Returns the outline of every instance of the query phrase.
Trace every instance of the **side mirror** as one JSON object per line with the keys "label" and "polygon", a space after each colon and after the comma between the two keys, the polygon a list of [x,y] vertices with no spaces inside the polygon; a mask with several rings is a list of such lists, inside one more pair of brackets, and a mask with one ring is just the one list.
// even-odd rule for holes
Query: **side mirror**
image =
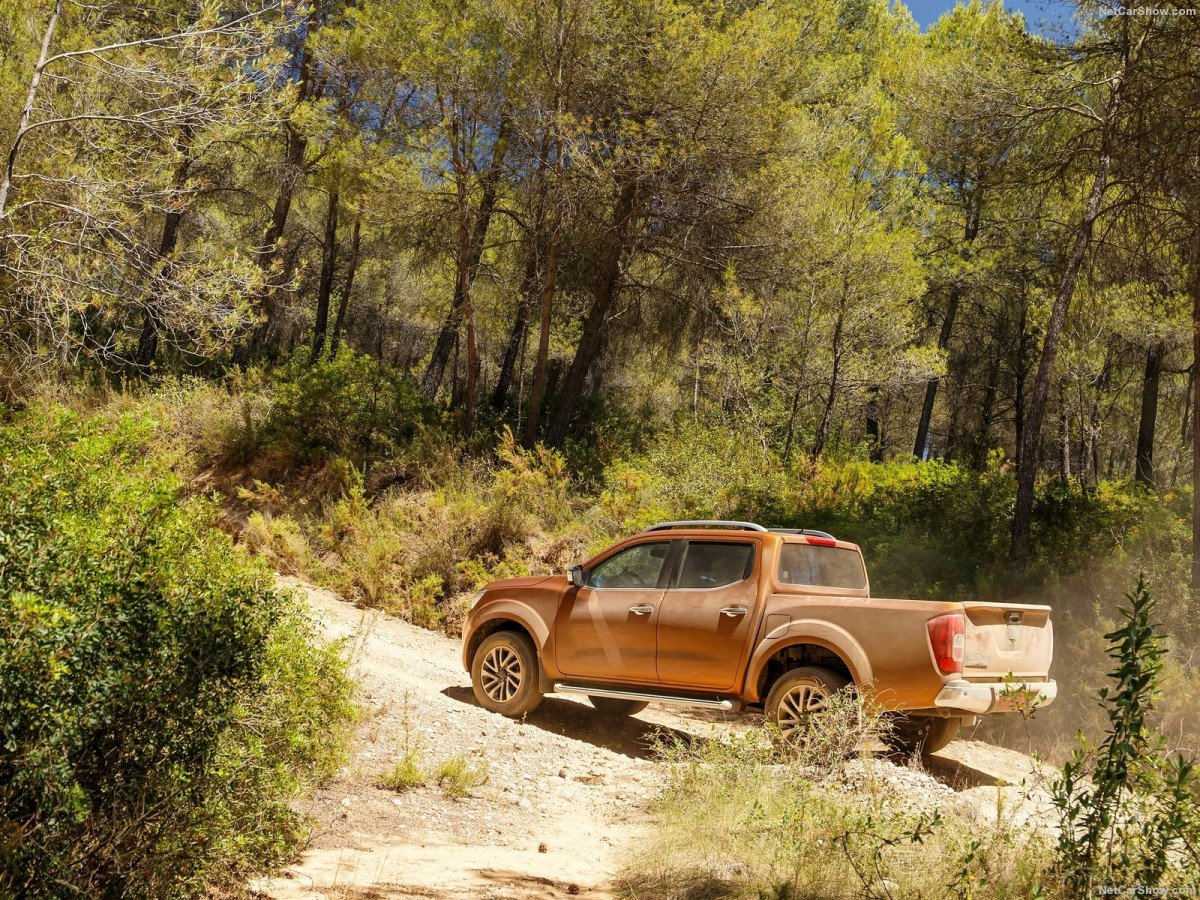
{"label": "side mirror", "polygon": [[574,586],[579,587],[583,586],[585,581],[584,574],[582,566],[577,565],[569,568],[567,575],[569,583]]}

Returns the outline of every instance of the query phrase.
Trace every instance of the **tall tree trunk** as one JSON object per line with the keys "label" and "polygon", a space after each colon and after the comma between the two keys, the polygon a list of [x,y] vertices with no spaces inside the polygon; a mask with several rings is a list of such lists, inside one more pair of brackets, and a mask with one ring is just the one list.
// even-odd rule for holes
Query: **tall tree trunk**
{"label": "tall tree trunk", "polygon": [[[159,265],[163,265],[173,255],[178,243],[178,235],[184,211],[176,201],[185,189],[192,161],[191,150],[193,132],[191,127],[184,125],[176,144],[176,150],[180,155],[172,181],[175,202],[165,216],[158,249]],[[144,377],[148,375],[156,354],[159,342],[159,333],[162,327],[157,308],[157,295],[148,299],[144,313],[135,360],[139,373]],[[157,294],[162,287],[161,282],[153,293]]]}
{"label": "tall tree trunk", "polygon": [[991,431],[993,424],[997,395],[999,391],[1000,362],[1001,358],[1000,352],[994,352],[992,358],[983,399],[980,409],[979,425],[974,443],[973,465],[976,470],[983,470],[986,464],[991,441]]}
{"label": "tall tree trunk", "polygon": [[[258,299],[262,309],[263,319],[252,340],[252,344],[260,344],[267,338],[278,314],[275,292],[279,279],[269,277],[280,263],[284,247],[283,238],[294,197],[304,176],[304,158],[308,141],[304,133],[289,120],[287,124],[287,147],[284,168],[273,207],[271,221],[255,253],[255,259],[262,271],[268,275],[267,282]],[[308,82],[308,58],[305,50],[300,87],[300,100],[304,99]]]}
{"label": "tall tree trunk", "polygon": [[[936,376],[927,381],[926,391],[914,444],[913,456],[923,460],[927,449],[928,436],[939,380]],[[964,239],[961,255],[964,259],[969,255],[971,246],[978,233],[981,215],[982,189],[977,185],[972,191],[964,227]],[[956,282],[951,288],[938,342],[938,350],[945,353],[949,345],[953,326],[963,293],[961,284]],[[961,177],[965,181],[966,177],[965,172]]]}
{"label": "tall tree trunk", "polygon": [[[283,169],[272,209],[271,220],[254,252],[256,263],[266,276],[263,288],[256,299],[261,311],[259,324],[234,347],[233,360],[238,366],[248,363],[254,348],[263,344],[272,331],[277,315],[275,293],[279,280],[270,275],[279,266],[284,249],[283,238],[294,197],[305,174],[304,159],[308,142],[307,137],[289,116],[285,122],[286,145]],[[311,87],[311,56],[308,40],[322,11],[315,8],[306,17],[303,41],[301,45],[296,86],[296,107],[308,99]]]}
{"label": "tall tree trunk", "polygon": [[1059,475],[1061,483],[1065,485],[1069,480],[1071,473],[1071,449],[1070,426],[1070,415],[1061,389],[1059,395],[1059,442],[1060,446]]}
{"label": "tall tree trunk", "polygon": [[[933,377],[928,380],[914,444],[913,455],[919,459],[923,459],[927,450],[928,436],[939,381],[939,377]],[[948,347],[954,322],[961,299],[962,291],[960,285],[956,284],[951,288],[946,313],[939,336],[938,349],[944,353]]]}
{"label": "tall tree trunk", "polygon": [[[531,382],[530,399],[522,444],[528,449],[532,449],[537,441],[543,402],[547,392],[549,375],[549,342],[563,214],[562,195],[564,160],[563,116],[565,108],[563,66],[565,46],[563,42],[566,33],[563,20],[563,4],[560,0],[557,7],[557,53],[555,74],[554,105],[555,115],[552,128],[543,133],[539,156],[539,176],[549,169],[549,156],[552,146],[554,155],[553,201],[551,205],[550,224],[541,294],[538,347]],[[539,232],[544,220],[543,194],[539,193],[537,220]]]}
{"label": "tall tree trunk", "polygon": [[1022,284],[1022,306],[1020,315],[1016,365],[1014,373],[1014,404],[1015,464],[1019,469],[1023,443],[1027,405],[1026,388],[1028,373],[1027,364],[1032,336],[1029,331],[1028,319],[1029,307],[1027,288],[1027,283]]}
{"label": "tall tree trunk", "polygon": [[784,464],[790,463],[793,448],[796,443],[795,435],[799,408],[805,380],[808,353],[812,329],[812,320],[814,305],[814,299],[811,295],[806,311],[806,316],[802,342],[796,369],[796,382],[793,392],[790,409],[783,456]]}
{"label": "tall tree trunk", "polygon": [[1154,440],[1158,407],[1160,379],[1162,369],[1163,349],[1159,344],[1147,350],[1142,389],[1141,406],[1137,439],[1135,463],[1135,480],[1149,489],[1154,489]]}
{"label": "tall tree trunk", "polygon": [[353,287],[360,251],[361,225],[361,210],[355,217],[352,233],[350,251],[344,283],[341,291],[331,339],[330,355],[335,357],[338,351],[348,309],[349,300]]}
{"label": "tall tree trunk", "polygon": [[318,361],[324,350],[327,334],[329,310],[337,258],[337,228],[339,201],[338,189],[332,188],[329,194],[324,232],[324,241],[321,267],[318,284],[317,306],[314,325],[314,335],[309,364],[313,365]]}
{"label": "tall tree trunk", "polygon": [[1066,259],[1043,340],[1042,351],[1031,394],[1022,437],[1020,460],[1018,466],[1018,486],[1012,526],[1011,557],[1017,569],[1025,569],[1030,547],[1030,530],[1035,487],[1039,464],[1039,448],[1042,428],[1057,350],[1084,256],[1091,242],[1095,222],[1099,216],[1111,166],[1113,135],[1117,113],[1120,109],[1121,81],[1118,75],[1104,125],[1096,168],[1084,210],[1076,229],[1071,249]]}
{"label": "tall tree trunk", "polygon": [[[471,286],[479,267],[494,210],[508,142],[509,123],[506,115],[501,118],[490,163],[484,176],[479,207],[475,214],[473,226],[460,239],[460,246],[456,261],[456,277],[451,306],[435,341],[432,353],[422,378],[419,392],[426,399],[432,401],[440,388],[456,342],[458,332],[467,313]],[[459,208],[460,228],[466,228],[466,219],[470,214],[469,209]],[[466,160],[455,164],[460,170],[460,181],[465,178]],[[468,202],[464,191],[458,201],[460,205]],[[455,136],[455,153],[460,154]]]}
{"label": "tall tree trunk", "polygon": [[1128,45],[1130,22],[1124,22],[1124,43],[1120,68],[1110,79],[1110,93],[1101,123],[1096,165],[1090,190],[1060,280],[1043,341],[1042,352],[1032,391],[1018,468],[1018,485],[1012,525],[1011,558],[1015,568],[1024,570],[1030,549],[1030,530],[1035,487],[1039,464],[1038,452],[1047,399],[1058,346],[1083,260],[1091,241],[1095,223],[1099,217],[1111,167],[1119,119],[1124,113],[1124,89],[1131,67],[1139,62],[1141,52],[1154,29],[1144,29],[1135,46]]}
{"label": "tall tree trunk", "polygon": [[29,125],[43,72],[46,65],[50,47],[64,6],[64,0],[56,0],[40,46],[39,54],[33,69],[25,101],[15,129],[13,141],[8,152],[4,171],[0,184],[0,221],[6,216],[13,177],[22,142],[29,129]]}
{"label": "tall tree trunk", "polygon": [[[621,187],[615,200],[612,219],[604,250],[598,269],[598,277],[590,310],[584,324],[579,344],[563,382],[545,439],[551,446],[562,446],[577,402],[582,392],[586,378],[598,356],[608,317],[619,291],[620,272],[628,235],[638,196],[637,182],[631,179]],[[543,305],[544,339],[548,342],[547,308]],[[534,406],[531,401],[531,421]]]}
{"label": "tall tree trunk", "polygon": [[844,304],[836,318],[832,344],[833,362],[828,393],[811,453],[811,457],[815,460],[822,454],[826,443],[834,406],[836,402],[839,385],[841,361],[841,341],[844,324]]}
{"label": "tall tree trunk", "polygon": [[539,333],[538,349],[532,378],[530,400],[523,443],[528,448],[532,448],[536,442],[542,407],[548,385],[549,344],[558,255],[561,241],[560,227],[556,224],[552,230],[543,280],[540,300]]}
{"label": "tall tree trunk", "polygon": [[1193,391],[1192,414],[1193,499],[1192,510],[1192,573],[1191,586],[1193,591],[1200,591],[1200,221],[1196,221],[1191,241],[1189,288],[1193,304],[1193,368],[1192,387]]}
{"label": "tall tree trunk", "polygon": [[1192,405],[1196,368],[1193,364],[1186,372],[1188,377],[1185,387],[1184,409],[1181,421],[1179,448],[1174,458],[1174,464],[1169,485],[1178,485],[1179,471],[1181,466],[1183,455],[1190,447],[1192,430],[1191,425]]}
{"label": "tall tree trunk", "polygon": [[878,386],[871,386],[865,412],[866,420],[865,426],[866,436],[871,445],[869,453],[871,461],[878,462],[882,460],[883,455],[882,436],[880,424],[879,402],[878,398],[879,392]]}
{"label": "tall tree trunk", "polygon": [[492,406],[497,409],[502,409],[507,399],[516,365],[528,328],[530,308],[533,304],[537,281],[537,254],[531,245],[527,258],[516,308],[514,321],[505,350],[492,398]]}

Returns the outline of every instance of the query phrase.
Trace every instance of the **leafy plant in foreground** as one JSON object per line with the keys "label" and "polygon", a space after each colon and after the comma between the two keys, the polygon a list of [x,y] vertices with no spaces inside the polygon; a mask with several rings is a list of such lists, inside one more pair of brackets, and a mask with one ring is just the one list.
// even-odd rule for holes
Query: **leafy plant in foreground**
{"label": "leafy plant in foreground", "polygon": [[1108,674],[1115,684],[1098,692],[1110,724],[1104,741],[1093,750],[1080,734],[1080,745],[1051,787],[1053,802],[1059,813],[1061,830],[1058,846],[1058,868],[1071,894],[1083,896],[1104,885],[1139,885],[1145,887],[1182,884],[1182,858],[1190,853],[1195,873],[1197,780],[1192,760],[1165,754],[1165,741],[1150,725],[1163,664],[1162,637],[1154,620],[1155,603],[1142,576],[1128,599],[1130,608],[1120,610],[1126,622],[1106,636],[1116,667]]}

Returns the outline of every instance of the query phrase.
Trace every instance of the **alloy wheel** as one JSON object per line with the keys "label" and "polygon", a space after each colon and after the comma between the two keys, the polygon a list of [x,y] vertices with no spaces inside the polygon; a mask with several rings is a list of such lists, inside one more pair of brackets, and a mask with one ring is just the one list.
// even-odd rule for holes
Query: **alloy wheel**
{"label": "alloy wheel", "polygon": [[777,724],[783,737],[790,740],[806,727],[807,721],[811,715],[825,711],[828,706],[828,697],[818,686],[809,684],[797,684],[780,698],[777,714]]}
{"label": "alloy wheel", "polygon": [[483,690],[490,699],[499,703],[505,703],[512,699],[521,686],[524,674],[524,670],[519,655],[510,647],[499,645],[489,651],[483,662],[481,677]]}

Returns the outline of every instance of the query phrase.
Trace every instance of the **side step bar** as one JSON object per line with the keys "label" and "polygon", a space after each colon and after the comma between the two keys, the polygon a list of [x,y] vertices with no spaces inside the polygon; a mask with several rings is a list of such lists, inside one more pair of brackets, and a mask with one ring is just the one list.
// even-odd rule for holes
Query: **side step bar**
{"label": "side step bar", "polygon": [[597,687],[588,687],[555,682],[553,689],[554,693],[580,694],[610,698],[693,706],[730,710],[734,708],[733,702],[729,700],[699,699],[681,696],[664,695],[634,691],[606,689]]}

